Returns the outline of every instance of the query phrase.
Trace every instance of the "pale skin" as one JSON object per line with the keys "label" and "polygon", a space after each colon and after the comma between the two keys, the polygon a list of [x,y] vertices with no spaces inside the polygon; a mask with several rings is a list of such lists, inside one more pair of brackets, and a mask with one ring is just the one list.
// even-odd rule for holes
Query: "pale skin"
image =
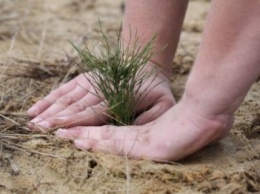
{"label": "pale skin", "polygon": [[[157,161],[177,161],[226,136],[233,125],[234,113],[240,105],[251,86],[257,79],[260,74],[260,21],[260,0],[213,0],[209,13],[198,54],[186,85],[182,99],[174,106],[174,99],[170,91],[169,83],[167,81],[155,88],[148,97],[152,107],[137,118],[137,125],[120,127],[105,125],[101,126],[107,118],[101,116],[103,110],[94,114],[90,106],[100,107],[101,102],[80,87],[77,87],[77,83],[90,86],[86,79],[81,75],[52,92],[43,100],[38,102],[28,111],[28,115],[35,118],[31,121],[46,130],[50,127],[67,125],[67,127],[56,131],[56,135],[62,138],[73,139],[74,143],[79,149],[92,150],[134,157],[142,157]],[[162,46],[167,42],[168,46],[162,53],[151,59],[161,66],[161,73],[157,80],[163,80],[170,76],[170,67],[178,41],[182,23],[188,1],[182,0],[166,0],[162,1],[152,0],[127,0],[124,21],[123,35],[127,37],[129,24],[135,27],[143,38],[148,40],[156,32],[158,36],[157,45]],[[84,102],[85,107],[78,104]],[[52,103],[58,101],[60,103]]]}

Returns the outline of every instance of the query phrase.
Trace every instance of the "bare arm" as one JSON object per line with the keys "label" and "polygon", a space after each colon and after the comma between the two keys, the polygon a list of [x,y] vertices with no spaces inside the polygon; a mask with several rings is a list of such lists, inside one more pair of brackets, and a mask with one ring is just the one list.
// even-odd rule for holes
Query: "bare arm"
{"label": "bare arm", "polygon": [[205,114],[233,114],[234,112],[242,102],[251,85],[255,82],[260,73],[260,24],[259,20],[260,16],[260,1],[256,0],[250,0],[246,1],[242,0],[213,0],[207,21],[202,43],[194,67],[188,80],[185,93],[184,98],[194,101],[198,107],[207,109]]}
{"label": "bare arm", "polygon": [[137,30],[138,35],[141,40],[148,40],[152,38],[157,33],[157,39],[156,41],[157,49],[161,49],[166,45],[168,46],[161,52],[152,59],[154,61],[160,65],[167,76],[170,76],[171,72],[171,65],[175,52],[177,46],[184,17],[187,6],[188,0],[166,0],[162,1],[154,0],[126,0],[126,7],[123,26],[123,34],[126,43],[128,41],[130,30],[133,31]]}

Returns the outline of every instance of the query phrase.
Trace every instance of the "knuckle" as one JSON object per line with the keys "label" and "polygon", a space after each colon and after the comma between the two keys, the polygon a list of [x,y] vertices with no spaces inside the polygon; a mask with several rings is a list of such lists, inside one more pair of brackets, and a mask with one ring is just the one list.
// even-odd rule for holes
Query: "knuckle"
{"label": "knuckle", "polygon": [[166,107],[171,108],[173,105],[174,107],[175,101],[171,99],[169,99],[165,102],[166,106]]}
{"label": "knuckle", "polygon": [[102,139],[110,139],[111,138],[113,133],[110,126],[108,125],[104,126],[103,127],[103,128],[101,132],[101,134],[100,134]]}
{"label": "knuckle", "polygon": [[60,105],[67,106],[73,103],[74,102],[76,101],[72,99],[74,98],[63,96],[65,97],[62,97],[56,101],[56,104]]}
{"label": "knuckle", "polygon": [[58,98],[62,96],[66,93],[66,88],[63,86],[65,85],[62,86],[57,88],[53,90],[50,94],[52,96],[54,97],[52,98]]}
{"label": "knuckle", "polygon": [[96,150],[96,149],[98,142],[97,140],[92,139],[90,140],[89,141],[89,147],[95,150]]}
{"label": "knuckle", "polygon": [[45,102],[50,103],[54,103],[56,99],[55,97],[47,96],[45,97],[38,102],[39,103],[47,103]]}
{"label": "knuckle", "polygon": [[75,126],[77,127],[73,127],[73,130],[75,134],[80,135],[83,130],[83,127],[81,126]]}
{"label": "knuckle", "polygon": [[149,135],[150,134],[145,133],[147,134],[143,134],[138,138],[139,142],[145,146],[145,145],[149,145],[151,143],[151,139]]}
{"label": "knuckle", "polygon": [[76,102],[78,103],[73,103],[75,104],[71,105],[71,109],[77,112],[81,112],[85,110],[86,107],[84,106],[85,105],[79,102]]}
{"label": "knuckle", "polygon": [[76,76],[76,81],[79,83],[85,80],[86,79],[86,75],[84,74],[80,74],[77,78]]}
{"label": "knuckle", "polygon": [[124,146],[124,141],[123,141],[119,139],[115,139],[111,140],[111,147],[113,152],[117,154],[122,156],[123,155],[127,154]]}
{"label": "knuckle", "polygon": [[162,106],[163,106],[168,109],[169,108],[171,108],[175,103],[174,99],[169,97],[165,97],[162,102]]}

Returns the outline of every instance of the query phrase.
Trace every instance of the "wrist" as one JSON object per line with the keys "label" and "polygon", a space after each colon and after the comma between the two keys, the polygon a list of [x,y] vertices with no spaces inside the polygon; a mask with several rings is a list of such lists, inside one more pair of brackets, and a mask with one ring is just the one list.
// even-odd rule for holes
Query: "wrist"
{"label": "wrist", "polygon": [[[168,82],[171,76],[171,67],[170,69],[171,65],[170,64],[166,66],[167,65],[163,66],[159,63],[152,59],[150,60],[149,61],[146,66],[146,71],[153,71],[158,75],[156,76],[162,77],[160,78],[167,80]],[[165,68],[165,67],[169,67],[170,68]]]}
{"label": "wrist", "polygon": [[[197,96],[185,91],[185,92],[182,98],[179,102],[180,107],[182,107],[183,114],[187,116],[197,127],[201,128],[205,124],[208,128],[204,130],[215,130],[217,139],[225,137],[233,125],[234,121],[234,113],[229,111],[218,109],[221,105],[222,104],[211,104],[211,100],[204,99],[200,100],[198,100]],[[212,141],[216,140],[214,137]]]}
{"label": "wrist", "polygon": [[225,98],[225,95],[222,94],[210,89],[206,89],[199,91],[195,89],[197,88],[191,88],[188,86],[186,86],[184,93],[182,97],[181,102],[185,104],[191,109],[192,109],[199,114],[207,117],[218,118],[223,118],[233,116],[237,108],[230,102],[229,103],[229,99]]}

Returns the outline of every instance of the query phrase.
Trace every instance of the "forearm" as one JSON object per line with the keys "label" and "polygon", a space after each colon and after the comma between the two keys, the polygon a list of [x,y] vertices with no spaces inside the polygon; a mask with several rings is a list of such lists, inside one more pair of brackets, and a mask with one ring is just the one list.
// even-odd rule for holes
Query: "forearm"
{"label": "forearm", "polygon": [[202,105],[216,114],[225,112],[229,114],[234,112],[242,102],[251,85],[255,82],[260,73],[260,24],[259,20],[260,16],[260,1],[256,0],[250,0],[246,1],[242,0],[214,0],[208,18],[199,53],[187,83],[184,98],[189,98],[195,100],[198,105]]}
{"label": "forearm", "polygon": [[[126,8],[124,17],[123,28],[123,35],[125,43],[128,44],[130,36],[131,31],[133,35],[136,32],[141,41],[148,42],[156,33],[155,49],[159,50],[166,47],[150,60],[153,61],[157,64],[161,66],[162,69],[167,76],[170,76],[171,70],[171,65],[175,52],[179,38],[185,12],[187,5],[188,0],[166,0],[162,1],[154,0],[126,0]],[[134,39],[132,36],[131,43]]]}

